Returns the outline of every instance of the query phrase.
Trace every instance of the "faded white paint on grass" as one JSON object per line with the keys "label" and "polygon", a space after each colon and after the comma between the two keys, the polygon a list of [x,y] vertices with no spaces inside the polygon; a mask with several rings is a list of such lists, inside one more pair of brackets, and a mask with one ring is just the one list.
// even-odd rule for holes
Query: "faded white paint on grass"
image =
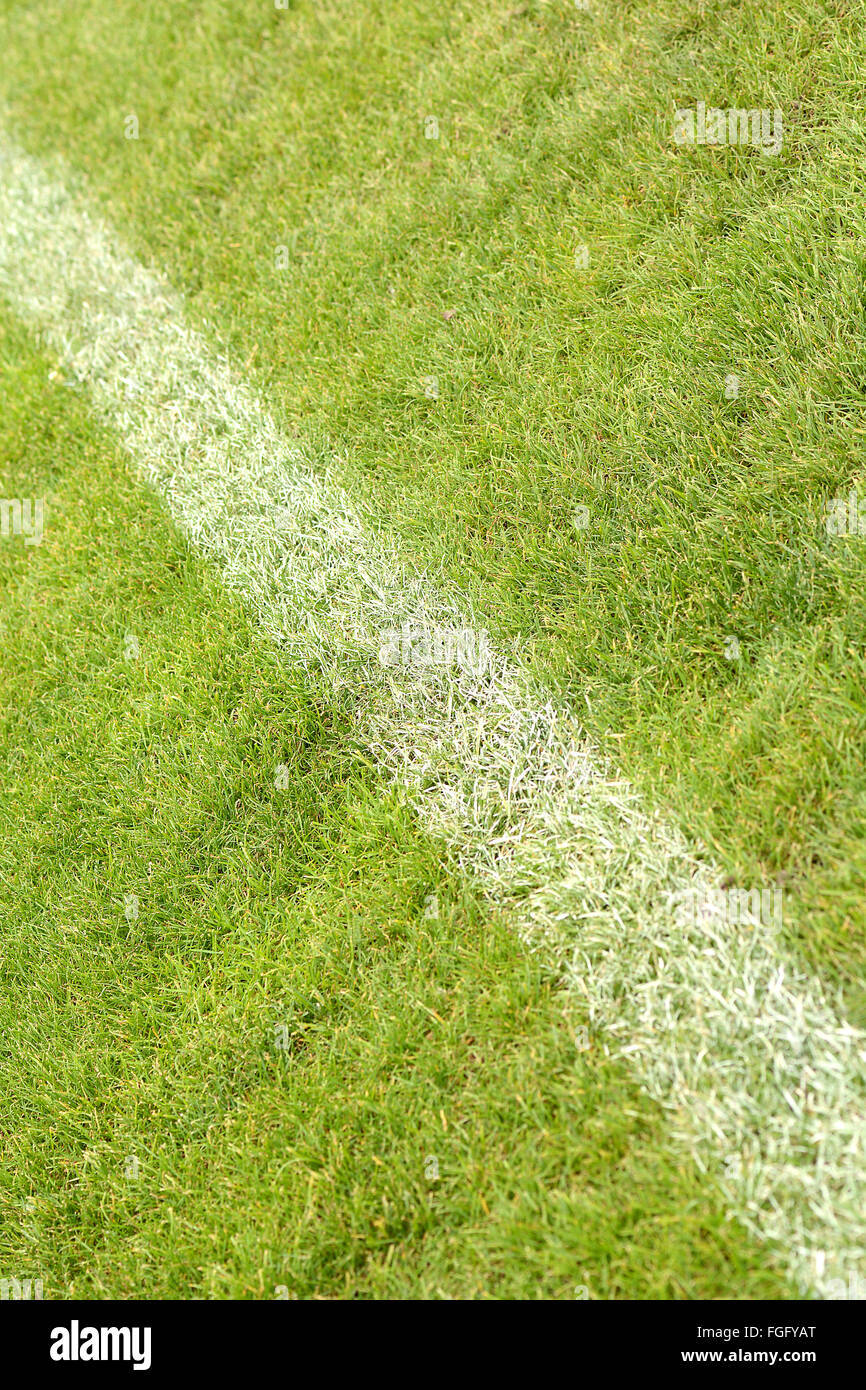
{"label": "faded white paint on grass", "polygon": [[379,661],[383,631],[479,631],[464,602],[406,571],[389,540],[363,524],[346,494],[325,476],[316,476],[281,435],[265,407],[186,322],[181,303],[164,282],[128,257],[58,170],[51,173],[0,139],[0,284],[15,310],[42,334],[126,445],[141,476],[159,490],[190,540],[214,561],[292,660],[317,665],[355,697],[359,730],[383,769],[409,788],[425,824],[445,835],[459,864],[482,884],[492,904],[511,913],[528,943],[555,958],[603,1045],[628,1055],[650,1093],[669,1108],[673,1133],[722,1185],[736,1214],[760,1237],[776,1242],[798,1287],[826,1293],[866,1265],[866,1037],[838,1019],[819,986],[786,961],[771,923],[696,918],[672,909],[671,899],[717,886],[675,829],[647,816],[634,792],[594,757],[569,713],[556,708],[519,665],[487,651],[484,665]]}

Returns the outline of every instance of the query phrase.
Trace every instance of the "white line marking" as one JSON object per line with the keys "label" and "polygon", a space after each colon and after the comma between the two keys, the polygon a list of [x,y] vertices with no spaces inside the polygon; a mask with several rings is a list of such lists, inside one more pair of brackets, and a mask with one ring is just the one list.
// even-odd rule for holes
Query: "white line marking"
{"label": "white line marking", "polygon": [[101,415],[121,437],[142,476],[163,494],[176,521],[254,609],[267,632],[296,660],[319,663],[335,684],[357,695],[359,730],[383,766],[410,788],[424,824],[445,834],[463,869],[478,877],[493,903],[511,911],[529,945],[552,951],[607,1043],[628,1055],[650,1094],[668,1107],[674,1133],[722,1186],[736,1214],[758,1236],[776,1243],[798,1288],[833,1294],[831,1281],[866,1273],[866,1036],[838,1020],[819,985],[789,963],[769,927],[684,926],[670,908],[670,895],[715,882],[675,830],[645,815],[633,790],[610,775],[587,748],[575,720],[553,706],[520,666],[497,657],[480,673],[436,667],[417,673],[380,664],[381,632],[411,620],[426,626],[473,627],[464,603],[407,574],[387,539],[364,528],[347,496],[326,477],[316,477],[282,437],[265,408],[185,322],[182,304],[166,284],[129,257],[67,182],[0,139],[0,282],[11,304],[90,390]]}

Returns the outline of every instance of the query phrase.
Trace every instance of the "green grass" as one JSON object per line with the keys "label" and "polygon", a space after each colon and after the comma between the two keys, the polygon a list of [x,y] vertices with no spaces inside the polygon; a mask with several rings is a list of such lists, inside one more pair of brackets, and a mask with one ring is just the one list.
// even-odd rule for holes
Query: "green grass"
{"label": "green grass", "polygon": [[[781,9],[758,3],[593,3],[590,16],[563,0],[427,4],[297,0],[283,13],[266,0],[0,5],[1,91],[17,137],[40,154],[63,153],[136,253],[166,272],[315,460],[330,465],[418,563],[469,591],[502,642],[516,641],[619,765],[742,885],[782,880],[790,942],[865,1018],[864,542],[827,539],[820,523],[825,500],[861,479],[864,435],[864,15],[843,0],[800,0]],[[709,1182],[669,1149],[665,1122],[619,1062],[574,1047],[580,1009],[486,912],[354,743],[351,702],[280,665],[238,608],[131,481],[112,444],[34,346],[3,321],[0,351],[2,495],[49,495],[49,526],[41,548],[0,541],[2,670],[0,856],[4,1166],[0,1273],[44,1278],[47,1295],[132,1296],[404,1295],[606,1297],[784,1296],[772,1259],[725,1216]],[[674,146],[674,109],[697,102],[783,109],[783,154]],[[742,381],[736,401],[723,394],[729,372]]]}
{"label": "green grass", "polygon": [[[357,497],[399,534],[409,555],[471,591],[502,640],[519,640],[546,681],[557,685],[625,772],[712,851],[736,884],[784,882],[788,934],[810,965],[846,988],[851,1016],[866,1019],[864,910],[864,562],[862,541],[829,543],[820,526],[824,502],[860,475],[864,434],[864,131],[860,77],[866,53],[863,11],[840,0],[801,0],[780,10],[758,3],[603,3],[586,15],[564,0],[439,5],[297,0],[285,13],[262,0],[140,5],[4,5],[5,97],[19,136],[40,153],[62,151],[139,254],[165,269],[315,457],[336,466]],[[672,141],[674,109],[697,102],[783,109],[786,143],[778,160],[747,149],[678,148]],[[575,506],[589,507],[589,531],[573,528]],[[723,395],[728,372],[742,381],[737,401]],[[425,397],[421,378],[439,377],[439,399]],[[139,140],[123,138],[128,113],[139,118]],[[739,661],[724,659],[728,635],[741,641]],[[426,115],[438,116],[439,140],[424,138]],[[589,268],[575,268],[578,244],[589,247]]]}
{"label": "green grass", "polygon": [[129,475],[126,462],[46,359],[12,324],[0,319],[0,494],[48,497],[44,544],[0,543],[0,710],[5,795],[0,810],[0,1035],[3,1177],[0,1193],[0,1274],[43,1279],[45,1297],[352,1297],[785,1297],[770,1251],[758,1248],[726,1214],[709,1180],[670,1149],[665,1119],[601,1045],[575,1046],[585,1018],[501,921],[491,920],[394,791],[382,786],[352,736],[351,703],[283,663]]}

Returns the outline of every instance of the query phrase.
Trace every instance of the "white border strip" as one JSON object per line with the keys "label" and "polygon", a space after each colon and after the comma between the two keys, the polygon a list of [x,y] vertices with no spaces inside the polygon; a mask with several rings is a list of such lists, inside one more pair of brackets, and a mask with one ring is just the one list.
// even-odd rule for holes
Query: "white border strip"
{"label": "white border strip", "polygon": [[387,773],[408,785],[425,823],[446,836],[462,868],[478,878],[493,904],[511,910],[529,944],[553,952],[607,1046],[627,1053],[650,1094],[668,1107],[674,1133],[723,1187],[735,1212],[757,1236],[776,1243],[798,1290],[838,1297],[839,1281],[866,1275],[866,1036],[838,1020],[819,985],[786,961],[773,930],[758,923],[690,925],[671,909],[671,897],[715,885],[675,830],[646,816],[631,788],[612,777],[587,748],[575,720],[552,705],[520,666],[495,656],[482,670],[386,667],[378,660],[382,629],[474,626],[464,602],[406,574],[389,541],[363,527],[347,496],[328,477],[316,476],[282,437],[265,408],[186,323],[182,305],[166,283],[130,258],[69,185],[0,137],[0,284],[16,312],[38,331],[78,380],[86,383],[103,418],[118,432],[142,476],[164,496],[177,523],[253,608],[264,627],[296,660],[317,664],[357,697],[359,730]]}

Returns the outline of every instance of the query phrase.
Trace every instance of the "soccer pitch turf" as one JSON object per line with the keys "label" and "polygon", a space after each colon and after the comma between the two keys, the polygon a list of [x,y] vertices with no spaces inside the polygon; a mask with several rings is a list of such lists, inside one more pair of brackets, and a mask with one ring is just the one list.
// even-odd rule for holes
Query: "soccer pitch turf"
{"label": "soccer pitch turf", "polygon": [[[4,802],[0,818],[4,1183],[0,1273],[41,1279],[53,1297],[447,1296],[641,1298],[826,1296],[841,1277],[866,1276],[864,1211],[863,564],[856,496],[863,432],[862,17],[839,4],[803,4],[775,19],[759,6],[385,5],[110,6],[4,6],[0,204],[0,486],[6,499],[44,499],[43,533],[0,540]],[[781,147],[681,140],[684,111],[781,112]],[[716,913],[682,914],[690,892]]]}

